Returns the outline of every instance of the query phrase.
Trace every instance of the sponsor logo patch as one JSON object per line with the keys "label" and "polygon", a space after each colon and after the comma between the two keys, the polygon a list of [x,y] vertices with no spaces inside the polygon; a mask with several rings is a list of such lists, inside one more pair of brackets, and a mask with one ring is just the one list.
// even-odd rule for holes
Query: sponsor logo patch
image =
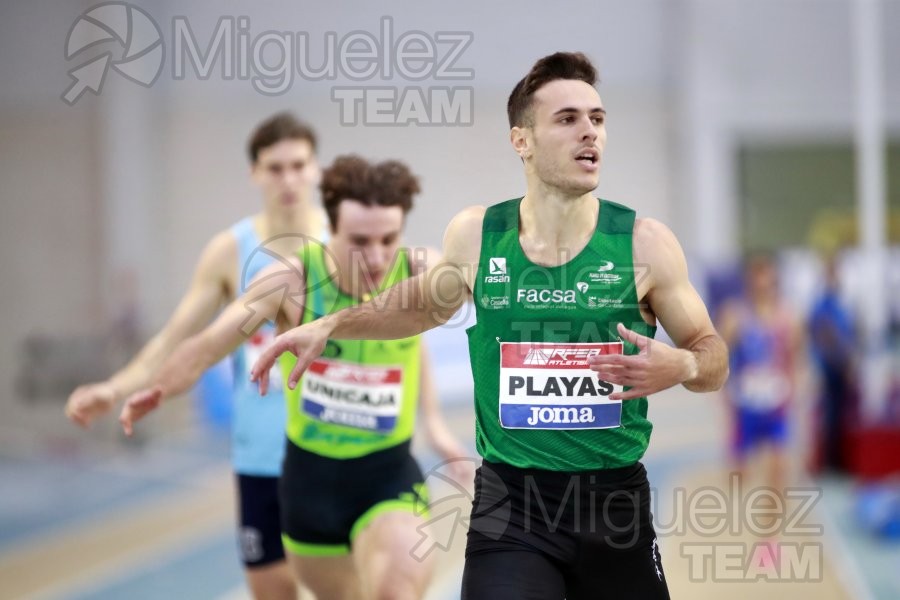
{"label": "sponsor logo patch", "polygon": [[304,376],[301,394],[302,402],[301,411],[309,417],[322,422],[342,425],[384,434],[390,433],[395,427],[402,403],[402,388],[403,370],[400,366],[375,367],[321,358],[312,363]]}

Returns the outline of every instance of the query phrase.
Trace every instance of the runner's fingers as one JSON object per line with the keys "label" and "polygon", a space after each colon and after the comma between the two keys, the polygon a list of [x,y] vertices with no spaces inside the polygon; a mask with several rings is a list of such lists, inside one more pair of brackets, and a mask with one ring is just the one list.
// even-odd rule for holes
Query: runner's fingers
{"label": "runner's fingers", "polygon": [[289,377],[288,383],[289,389],[293,390],[296,386],[305,371],[314,359],[315,357],[310,356],[307,352],[298,356],[298,360]]}
{"label": "runner's fingers", "polygon": [[619,334],[623,339],[636,346],[641,350],[647,348],[650,342],[650,338],[639,334],[627,328],[621,322],[617,326],[617,330]]}
{"label": "runner's fingers", "polygon": [[283,336],[278,336],[269,347],[263,351],[251,369],[250,377],[251,381],[258,381],[263,377],[267,377],[268,373],[275,361],[285,349],[285,342]]}
{"label": "runner's fingers", "polygon": [[262,383],[261,379],[268,370],[265,367],[266,360],[269,349],[266,349],[259,357],[252,367],[250,374],[250,380],[261,384]]}
{"label": "runner's fingers", "polygon": [[157,386],[148,390],[143,390],[136,393],[126,400],[119,417],[119,421],[126,435],[131,436],[133,433],[133,424],[158,407],[162,398],[163,392],[161,387]]}
{"label": "runner's fingers", "polygon": [[597,369],[597,377],[603,381],[620,385],[628,385],[627,381],[632,381],[631,370],[624,365],[606,365],[601,369]]}
{"label": "runner's fingers", "polygon": [[120,423],[126,436],[131,436],[133,433],[133,427],[132,410],[130,406],[126,404],[123,408],[119,418]]}
{"label": "runner's fingers", "polygon": [[89,421],[85,415],[81,414],[81,412],[77,410],[67,410],[67,415],[69,419],[75,423],[83,428],[88,428]]}
{"label": "runner's fingers", "polygon": [[269,370],[265,370],[258,378],[258,387],[260,395],[264,396],[267,394],[269,383]]}
{"label": "runner's fingers", "polygon": [[587,361],[591,369],[592,368],[607,365],[623,365],[628,364],[629,360],[632,357],[619,354],[600,354],[589,357]]}
{"label": "runner's fingers", "polygon": [[639,398],[647,395],[636,388],[629,389],[631,390],[615,393],[610,395],[609,398],[611,400],[629,400]]}

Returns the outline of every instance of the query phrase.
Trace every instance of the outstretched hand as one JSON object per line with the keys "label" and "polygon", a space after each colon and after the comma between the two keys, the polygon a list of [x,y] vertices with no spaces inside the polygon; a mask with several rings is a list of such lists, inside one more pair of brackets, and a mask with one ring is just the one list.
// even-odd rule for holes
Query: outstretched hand
{"label": "outstretched hand", "polygon": [[133,435],[133,424],[138,421],[158,407],[161,401],[163,394],[163,390],[159,385],[154,387],[134,393],[127,399],[120,414],[119,421],[123,428],[125,434],[129,436]]}
{"label": "outstretched hand", "polygon": [[297,356],[297,362],[287,379],[288,388],[293,390],[305,371],[313,361],[321,355],[325,348],[329,333],[328,329],[320,324],[322,319],[290,330],[276,337],[272,344],[262,353],[253,366],[250,373],[250,380],[258,383],[259,393],[265,396],[269,387],[269,374],[272,367],[280,355],[288,351]]}
{"label": "outstretched hand", "polygon": [[93,420],[109,412],[115,404],[115,392],[112,386],[107,381],[79,386],[73,391],[66,404],[65,413],[70,420],[84,428],[88,428]]}
{"label": "outstretched hand", "polygon": [[622,339],[636,346],[640,352],[634,355],[614,354],[595,355],[587,360],[590,368],[598,373],[599,378],[605,381],[630,388],[629,390],[615,393],[608,396],[612,400],[628,400],[647,396],[686,381],[696,376],[697,364],[693,354],[689,351],[673,347],[628,329],[619,322],[617,330]]}

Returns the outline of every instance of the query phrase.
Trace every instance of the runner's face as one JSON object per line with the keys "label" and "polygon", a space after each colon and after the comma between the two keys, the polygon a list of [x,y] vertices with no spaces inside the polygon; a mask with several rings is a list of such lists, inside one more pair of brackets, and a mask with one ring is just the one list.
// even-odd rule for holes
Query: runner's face
{"label": "runner's face", "polygon": [[535,93],[532,108],[534,123],[531,129],[531,155],[532,167],[541,181],[568,194],[579,196],[589,192],[598,186],[602,155],[606,141],[605,114],[599,94],[593,87],[583,81],[573,80],[557,80],[544,85]]}
{"label": "runner's face", "polygon": [[765,299],[777,295],[778,291],[778,274],[774,264],[767,262],[758,262],[749,266],[747,277],[748,291],[751,297],[757,299]]}
{"label": "runner's face", "polygon": [[252,167],[251,174],[253,181],[261,188],[267,208],[276,210],[290,208],[309,201],[314,187],[319,180],[319,170],[311,144],[307,140],[287,139],[260,150],[256,162]]}
{"label": "runner's face", "polygon": [[354,200],[344,200],[338,207],[336,229],[328,245],[332,252],[341,282],[341,287],[360,296],[373,291],[380,285],[388,271],[400,246],[404,217],[402,208],[398,206],[367,206]]}

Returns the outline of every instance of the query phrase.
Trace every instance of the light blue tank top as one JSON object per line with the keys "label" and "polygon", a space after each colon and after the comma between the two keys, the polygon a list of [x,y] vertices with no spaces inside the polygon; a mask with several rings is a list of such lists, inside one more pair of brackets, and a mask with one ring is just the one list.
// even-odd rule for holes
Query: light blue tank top
{"label": "light blue tank top", "polygon": [[[232,421],[232,454],[234,469],[237,474],[264,476],[280,476],[284,452],[286,415],[284,398],[281,387],[282,378],[277,360],[270,375],[270,389],[266,396],[260,396],[256,384],[249,381],[249,371],[261,353],[276,336],[274,323],[265,322],[250,339],[232,354],[234,407]],[[238,244],[238,294],[243,295],[258,273],[272,264],[276,260],[266,251],[253,226],[253,217],[247,217],[233,226],[231,230]]]}

